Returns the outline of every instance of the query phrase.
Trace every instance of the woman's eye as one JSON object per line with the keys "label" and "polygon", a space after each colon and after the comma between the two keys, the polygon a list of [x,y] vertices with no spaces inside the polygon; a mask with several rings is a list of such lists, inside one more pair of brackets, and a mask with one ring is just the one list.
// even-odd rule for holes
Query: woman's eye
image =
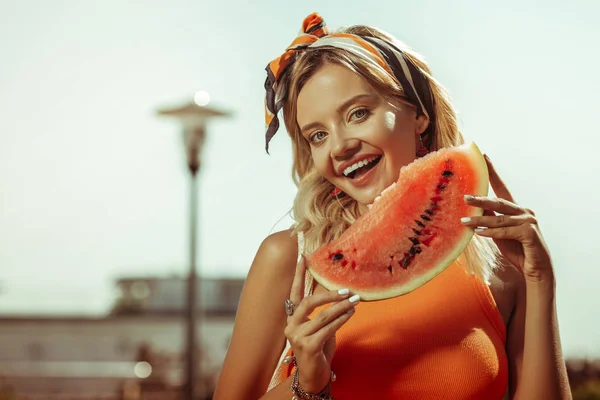
{"label": "woman's eye", "polygon": [[325,138],[326,137],[326,133],[322,131],[318,131],[316,132],[310,136],[309,141],[313,143],[319,142]]}
{"label": "woman's eye", "polygon": [[351,115],[351,119],[356,119],[361,120],[365,118],[369,115],[369,110],[366,108],[362,108],[355,110]]}

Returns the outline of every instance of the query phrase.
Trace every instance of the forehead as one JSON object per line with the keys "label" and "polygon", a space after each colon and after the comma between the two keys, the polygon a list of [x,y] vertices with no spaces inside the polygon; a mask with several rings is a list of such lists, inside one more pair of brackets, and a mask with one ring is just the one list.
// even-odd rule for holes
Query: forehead
{"label": "forehead", "polygon": [[321,67],[308,79],[298,95],[297,108],[297,118],[300,125],[314,121],[336,112],[336,109],[345,101],[357,95],[365,93],[374,93],[373,89],[364,78],[342,65],[327,63]]}

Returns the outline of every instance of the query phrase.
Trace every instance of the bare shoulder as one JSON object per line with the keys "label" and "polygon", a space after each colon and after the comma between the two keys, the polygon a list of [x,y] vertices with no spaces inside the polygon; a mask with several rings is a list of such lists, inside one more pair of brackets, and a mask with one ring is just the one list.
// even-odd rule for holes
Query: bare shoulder
{"label": "bare shoulder", "polygon": [[214,398],[231,400],[257,398],[264,394],[285,343],[284,331],[286,322],[286,316],[284,308],[284,300],[289,296],[295,272],[297,247],[296,237],[291,235],[291,229],[272,234],[263,240],[252,263],[241,294],[232,337],[215,392]]}
{"label": "bare shoulder", "polygon": [[268,274],[278,278],[286,277],[290,277],[290,286],[293,278],[297,254],[297,240],[295,236],[292,237],[291,229],[274,233],[266,237],[261,244],[258,250],[250,270],[249,275],[254,274]]}

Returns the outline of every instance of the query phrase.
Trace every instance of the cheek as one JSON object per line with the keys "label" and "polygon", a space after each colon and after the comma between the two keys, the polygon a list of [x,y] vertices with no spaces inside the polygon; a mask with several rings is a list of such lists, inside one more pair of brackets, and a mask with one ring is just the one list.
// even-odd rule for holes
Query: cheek
{"label": "cheek", "polygon": [[416,159],[416,154],[415,141],[414,134],[410,135],[405,135],[402,138],[398,132],[395,141],[394,139],[394,144],[390,146],[390,154],[389,154],[392,158],[393,169],[398,170],[402,167],[409,164]]}
{"label": "cheek", "polygon": [[390,142],[406,141],[413,133],[414,127],[409,122],[402,113],[399,114],[393,110],[389,110],[377,115],[374,119],[372,127],[374,133],[381,141],[392,143]]}
{"label": "cheek", "polygon": [[317,149],[312,149],[311,154],[314,166],[317,171],[322,177],[326,178],[333,173],[332,169],[328,154],[324,149],[320,148],[315,148]]}
{"label": "cheek", "polygon": [[414,129],[408,121],[397,115],[392,110],[385,113],[380,126],[380,132],[384,133],[379,136],[381,145],[389,157],[390,168],[394,171],[399,170],[399,168],[408,164],[416,159],[415,134]]}
{"label": "cheek", "polygon": [[384,124],[388,131],[393,132],[396,124],[396,115],[391,111],[387,111],[384,115]]}
{"label": "cheek", "polygon": [[379,116],[370,127],[370,137],[374,140],[374,144],[381,146],[384,151],[393,153],[397,153],[399,149],[411,146],[411,136],[414,135],[411,131],[411,127],[406,124],[403,120],[392,111],[387,111]]}

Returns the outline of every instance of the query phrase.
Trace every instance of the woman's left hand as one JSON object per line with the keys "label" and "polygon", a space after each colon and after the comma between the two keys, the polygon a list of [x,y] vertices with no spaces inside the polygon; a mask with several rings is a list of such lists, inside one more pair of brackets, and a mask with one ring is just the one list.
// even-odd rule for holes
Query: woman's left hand
{"label": "woman's left hand", "polygon": [[503,257],[521,270],[527,280],[533,282],[539,282],[554,278],[552,264],[550,255],[537,223],[534,212],[530,209],[519,206],[515,203],[512,196],[494,168],[489,158],[485,156],[489,172],[490,183],[498,198],[491,197],[465,196],[465,203],[484,209],[484,215],[462,220],[463,224],[474,228],[478,235],[492,238],[498,247]]}

